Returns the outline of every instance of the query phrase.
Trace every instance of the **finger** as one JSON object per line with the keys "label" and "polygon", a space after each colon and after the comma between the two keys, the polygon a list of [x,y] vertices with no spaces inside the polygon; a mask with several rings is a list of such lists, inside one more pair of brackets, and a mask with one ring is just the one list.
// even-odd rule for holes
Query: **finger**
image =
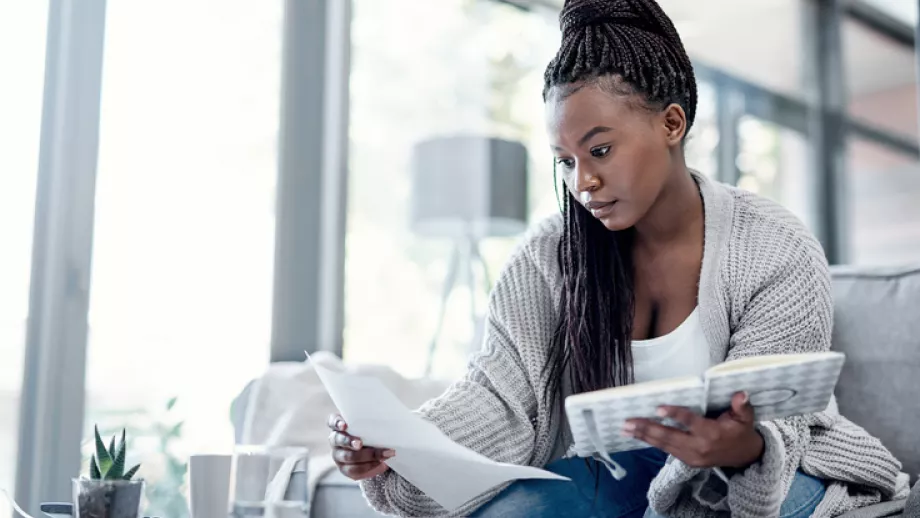
{"label": "finger", "polygon": [[663,418],[669,418],[684,426],[691,434],[703,437],[710,437],[713,435],[712,422],[697,414],[687,408],[678,406],[663,406],[658,408],[658,415]]}
{"label": "finger", "polygon": [[687,432],[663,425],[647,419],[636,419],[634,420],[629,420],[624,428],[624,433],[674,455],[678,456],[683,453],[691,450],[693,443],[693,437]]}
{"label": "finger", "polygon": [[384,461],[396,456],[396,452],[391,449],[376,449],[377,459]]}
{"label": "finger", "polygon": [[357,451],[346,448],[337,448],[333,450],[333,459],[338,463],[348,464],[370,462],[375,460],[380,461],[385,461],[395,456],[395,451],[391,449],[371,448],[363,448]]}
{"label": "finger", "polygon": [[381,460],[383,457],[377,448],[364,448],[357,451],[340,447],[333,450],[333,458],[337,463],[344,464],[358,464]]}
{"label": "finger", "polygon": [[334,432],[336,431],[330,433],[329,440],[330,445],[334,448],[336,447],[340,447],[353,450],[359,450],[363,447],[363,443],[361,439],[342,432]]}
{"label": "finger", "polygon": [[748,392],[738,392],[733,397],[731,403],[731,416],[733,420],[747,424],[750,424],[754,422],[754,412],[753,408],[750,404]]}
{"label": "finger", "polygon": [[345,431],[347,428],[347,424],[340,414],[331,414],[327,420],[327,426],[331,429],[337,431]]}
{"label": "finger", "polygon": [[340,471],[346,476],[354,480],[361,480],[375,476],[386,470],[386,465],[379,461],[373,461],[364,463],[344,465],[340,466]]}

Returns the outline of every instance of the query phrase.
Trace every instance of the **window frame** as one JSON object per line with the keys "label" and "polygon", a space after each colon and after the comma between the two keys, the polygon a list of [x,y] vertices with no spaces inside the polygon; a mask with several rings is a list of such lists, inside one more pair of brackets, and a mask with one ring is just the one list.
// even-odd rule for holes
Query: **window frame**
{"label": "window frame", "polygon": [[15,497],[37,516],[41,500],[70,500],[72,489],[68,475],[77,475],[81,462],[80,445],[82,441],[87,332],[97,156],[98,148],[103,46],[105,27],[105,1],[49,0],[45,72],[34,224],[28,324],[26,336],[24,372],[21,394]]}

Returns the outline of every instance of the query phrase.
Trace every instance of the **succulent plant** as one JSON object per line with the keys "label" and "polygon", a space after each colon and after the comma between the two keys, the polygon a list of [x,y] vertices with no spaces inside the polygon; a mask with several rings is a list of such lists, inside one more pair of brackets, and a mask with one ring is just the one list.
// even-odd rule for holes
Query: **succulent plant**
{"label": "succulent plant", "polygon": [[91,457],[90,468],[90,479],[112,481],[119,480],[130,481],[139,469],[141,465],[137,465],[126,471],[125,470],[126,446],[125,437],[126,433],[123,428],[120,442],[116,445],[116,436],[112,436],[107,449],[103,442],[97,426],[95,426],[95,440],[96,454]]}

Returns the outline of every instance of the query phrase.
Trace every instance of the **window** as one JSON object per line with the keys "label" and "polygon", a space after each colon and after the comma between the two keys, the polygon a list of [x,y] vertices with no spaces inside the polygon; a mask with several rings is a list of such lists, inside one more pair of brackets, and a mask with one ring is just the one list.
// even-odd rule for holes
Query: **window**
{"label": "window", "polygon": [[814,194],[810,188],[813,184],[809,159],[809,144],[805,136],[784,127],[750,116],[743,116],[739,122],[739,152],[736,163],[740,174],[738,182],[739,187],[773,200],[787,208],[809,227],[815,229],[818,223],[818,215],[814,213]]}
{"label": "window", "polygon": [[915,53],[912,48],[896,42],[851,19],[846,19],[842,26],[842,35],[847,89],[849,94],[848,111],[851,116],[887,131],[899,133],[914,139],[918,136],[917,113],[918,96]]}
{"label": "window", "polygon": [[660,5],[673,21],[691,58],[696,62],[720,69],[727,73],[773,91],[802,98],[805,75],[803,55],[804,41],[802,26],[805,3],[801,0],[709,0],[692,2],[684,0],[659,0]]}
{"label": "window", "polygon": [[848,148],[848,223],[852,231],[850,237],[850,262],[857,264],[908,264],[920,261],[920,206],[916,203],[920,196],[920,163],[916,158],[904,155],[883,146],[861,139],[851,139]]}
{"label": "window", "polygon": [[[920,196],[920,164],[916,158],[867,138],[851,136],[847,146],[846,207],[848,261],[858,264],[901,264],[920,261],[920,212],[916,208],[916,201]],[[917,65],[914,48],[853,18],[844,19],[841,29],[848,98],[847,111],[854,120],[896,138],[916,142],[919,135],[917,115],[918,103]],[[865,4],[907,25],[915,26],[917,22],[917,3],[886,0],[861,0]]]}
{"label": "window", "polygon": [[[420,375],[424,372],[429,342],[434,333],[440,297],[452,243],[419,237],[412,234],[409,223],[411,187],[410,160],[413,143],[435,136],[466,133],[507,138],[525,143],[530,154],[529,196],[532,219],[540,218],[557,210],[552,177],[552,160],[543,124],[542,74],[558,45],[558,30],[553,16],[526,12],[488,0],[355,0],[352,30],[351,131],[348,225],[346,240],[345,353],[346,360],[387,363],[406,375]],[[450,300],[434,374],[448,376],[462,372],[473,331],[468,311],[470,292],[460,289]],[[491,239],[482,246],[493,279],[513,247],[514,239]],[[477,294],[479,306],[484,307],[486,294]]]}
{"label": "window", "polygon": [[716,178],[718,172],[717,155],[717,149],[719,142],[719,133],[716,110],[716,89],[709,83],[698,81],[698,99],[696,115],[693,127],[687,137],[685,148],[685,154],[687,165],[712,178]]}
{"label": "window", "polygon": [[[0,255],[0,368],[0,487],[13,491],[16,464],[19,411],[18,401],[22,382],[28,308],[35,193],[38,167],[48,1],[0,2],[0,64],[4,71],[0,89],[0,202],[0,239],[3,251]],[[10,517],[8,506],[0,506],[0,518]]]}
{"label": "window", "polygon": [[[268,363],[274,240],[274,199],[281,57],[282,2],[188,2],[173,0],[153,3],[109,2],[107,15],[86,385],[87,438],[94,422],[107,432],[127,424],[135,461],[144,463],[151,515],[182,516],[188,512],[180,492],[184,478],[184,460],[189,453],[231,448],[233,438],[229,412],[231,402],[251,378],[261,374]],[[178,403],[168,412],[167,404],[174,396]],[[175,436],[166,433],[183,420]]]}
{"label": "window", "polygon": [[899,20],[912,26],[916,26],[918,19],[918,3],[911,0],[859,0],[860,2],[871,6]]}

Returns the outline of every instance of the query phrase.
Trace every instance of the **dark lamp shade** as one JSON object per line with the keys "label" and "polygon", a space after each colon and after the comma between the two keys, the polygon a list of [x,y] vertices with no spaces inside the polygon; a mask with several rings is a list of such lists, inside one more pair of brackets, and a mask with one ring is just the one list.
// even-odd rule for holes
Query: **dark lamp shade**
{"label": "dark lamp shade", "polygon": [[517,235],[526,228],[528,210],[527,167],[528,160],[526,148],[520,143],[493,138],[469,136],[450,136],[421,141],[413,148],[412,167],[413,182],[411,220],[412,231],[425,237],[469,237],[474,239]]}

